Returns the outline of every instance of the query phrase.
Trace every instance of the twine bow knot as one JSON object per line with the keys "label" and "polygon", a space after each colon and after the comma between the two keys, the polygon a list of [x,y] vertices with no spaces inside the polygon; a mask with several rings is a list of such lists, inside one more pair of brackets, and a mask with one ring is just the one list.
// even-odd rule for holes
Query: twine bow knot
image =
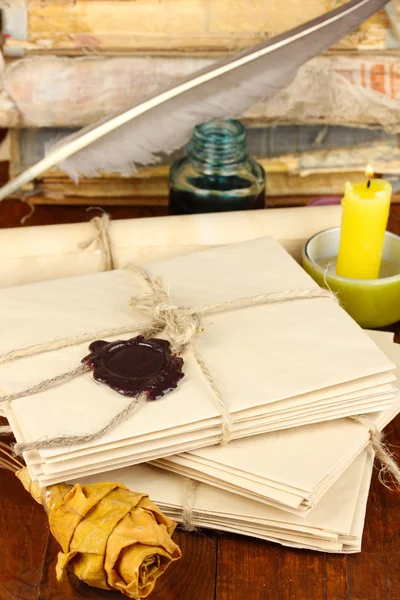
{"label": "twine bow knot", "polygon": [[142,276],[150,287],[152,292],[130,298],[130,305],[133,309],[151,317],[151,324],[150,329],[158,333],[164,332],[171,342],[174,351],[180,353],[184,351],[198,333],[204,330],[201,316],[196,309],[178,306],[173,303],[164,289],[161,278],[150,278],[147,272],[138,267],[134,267]]}
{"label": "twine bow knot", "polygon": [[116,265],[109,228],[111,219],[109,215],[103,211],[102,212],[101,216],[97,216],[92,219],[91,222],[95,229],[95,232],[86,240],[80,243],[78,247],[82,250],[85,250],[91,246],[94,242],[98,240],[100,245],[102,260],[103,263],[102,268],[103,271],[110,271],[116,268],[115,263]]}

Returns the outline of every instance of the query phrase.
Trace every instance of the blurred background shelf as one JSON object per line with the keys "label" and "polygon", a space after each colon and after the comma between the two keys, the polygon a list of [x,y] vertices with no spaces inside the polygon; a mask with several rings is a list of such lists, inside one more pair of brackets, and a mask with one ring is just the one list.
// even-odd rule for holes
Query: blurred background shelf
{"label": "blurred background shelf", "polygon": [[[277,0],[245,2],[240,0],[48,0],[15,0],[0,3],[2,57],[0,87],[0,126],[9,132],[0,149],[0,161],[3,180],[15,176],[44,156],[46,144],[134,102],[190,73],[222,55],[226,55],[300,24],[344,2],[340,0]],[[240,117],[247,126],[249,151],[262,163],[267,175],[266,206],[294,206],[327,196],[334,198],[342,194],[345,180],[363,180],[366,164],[371,163],[377,175],[390,180],[394,189],[394,202],[399,201],[400,187],[400,37],[400,0],[392,0],[386,11],[379,12],[328,52],[303,66],[292,84],[268,105],[261,103]],[[78,186],[59,170],[49,171],[21,191],[16,199],[39,206],[72,207],[80,210],[92,204],[162,214],[168,209],[168,166],[179,153],[171,157],[161,157],[160,165],[145,168],[122,177],[117,173],[102,173],[96,178],[80,180]],[[6,202],[9,209],[17,204]],[[0,226],[4,223],[1,209]]]}

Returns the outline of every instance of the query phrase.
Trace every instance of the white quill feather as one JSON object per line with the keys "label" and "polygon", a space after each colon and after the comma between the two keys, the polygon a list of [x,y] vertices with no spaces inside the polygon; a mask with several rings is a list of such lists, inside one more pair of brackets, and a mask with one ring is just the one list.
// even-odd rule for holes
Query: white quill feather
{"label": "white quill feather", "polygon": [[0,201],[56,164],[77,181],[79,175],[93,176],[100,170],[125,174],[137,165],[145,165],[158,161],[158,153],[169,153],[183,146],[188,140],[195,124],[217,118],[231,118],[239,116],[260,100],[271,98],[292,81],[299,67],[314,56],[322,52],[348,33],[386,4],[387,0],[352,0],[343,6],[297,28],[227,59],[215,62],[210,66],[189,76],[171,88],[157,93],[126,110],[85,128],[54,145],[45,158],[0,189]]}

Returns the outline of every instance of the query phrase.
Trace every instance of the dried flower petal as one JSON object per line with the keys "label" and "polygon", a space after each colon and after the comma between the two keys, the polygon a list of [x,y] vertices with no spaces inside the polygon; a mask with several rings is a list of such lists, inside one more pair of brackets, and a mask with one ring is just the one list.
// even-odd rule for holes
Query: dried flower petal
{"label": "dried flower petal", "polygon": [[132,492],[120,483],[102,483],[84,486],[78,484],[73,487],[64,483],[51,486],[44,491],[30,478],[28,471],[25,467],[15,473],[26,489],[36,501],[44,505],[48,515],[51,532],[63,549],[59,554],[56,569],[58,579],[62,580],[66,575],[68,565],[80,580],[91,586],[107,590],[114,589],[135,600],[146,598],[153,590],[157,579],[171,563],[181,557],[181,550],[171,538],[177,524],[165,516],[160,510],[145,494]]}
{"label": "dried flower petal", "polygon": [[147,597],[153,589],[157,578],[162,574],[172,561],[179,559],[181,555],[179,548],[170,537],[176,524],[163,515],[156,505],[151,502],[146,495],[132,492],[122,485],[113,483],[102,483],[82,487],[77,484],[49,514],[51,531],[62,547],[57,566],[57,578],[65,577],[66,568],[69,563],[78,578],[89,585],[104,589],[117,589],[127,596],[136,600]]}

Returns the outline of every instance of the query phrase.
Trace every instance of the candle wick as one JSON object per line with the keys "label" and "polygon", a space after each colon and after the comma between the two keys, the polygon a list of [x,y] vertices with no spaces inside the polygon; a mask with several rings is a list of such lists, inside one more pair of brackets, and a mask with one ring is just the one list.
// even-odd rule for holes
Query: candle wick
{"label": "candle wick", "polygon": [[367,188],[370,188],[371,184],[371,180],[369,179],[367,184]]}

